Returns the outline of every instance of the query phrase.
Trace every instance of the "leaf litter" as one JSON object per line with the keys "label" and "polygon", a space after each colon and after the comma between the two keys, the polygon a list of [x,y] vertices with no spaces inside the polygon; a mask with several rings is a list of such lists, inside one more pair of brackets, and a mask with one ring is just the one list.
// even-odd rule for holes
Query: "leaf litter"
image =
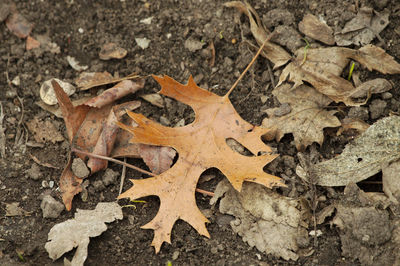
{"label": "leaf litter", "polygon": [[219,211],[224,214],[233,215],[236,219],[230,222],[230,224],[234,232],[239,234],[251,247],[255,247],[261,252],[284,258],[282,259],[295,261],[300,257],[297,253],[304,244],[301,243],[308,242],[307,224],[303,220],[304,216],[301,211],[301,205],[299,200],[283,196],[270,190],[268,190],[257,184],[249,183],[244,183],[241,193],[234,189],[227,180],[222,180],[217,186],[215,190],[215,196],[210,200],[210,204],[215,204],[220,198],[219,205]]}
{"label": "leaf litter", "polygon": [[70,265],[84,265],[88,252],[88,246],[90,241],[90,237],[94,237],[98,236],[108,229],[105,223],[110,223],[116,220],[116,219],[121,220],[123,217],[122,209],[117,202],[99,202],[94,210],[89,210],[77,209],[74,218],[55,225],[51,228],[48,237],[48,241],[45,246],[46,251],[49,253],[49,257],[54,260],[58,259],[65,253],[76,247],[77,248]]}
{"label": "leaf litter", "polygon": [[[185,126],[176,128],[166,127],[152,121],[140,114],[127,112],[137,125],[134,127],[120,123],[118,124],[133,135],[131,141],[137,143],[166,146],[174,148],[180,155],[174,166],[159,175],[142,180],[132,179],[133,186],[117,198],[129,198],[133,200],[146,196],[155,195],[160,198],[160,207],[156,217],[141,228],[154,230],[154,238],[152,244],[158,254],[163,242],[171,243],[171,230],[177,220],[181,219],[187,222],[202,235],[210,237],[205,225],[208,221],[198,208],[194,197],[196,186],[201,174],[208,168],[215,167],[221,170],[236,190],[240,191],[245,181],[258,183],[268,187],[285,185],[280,178],[263,172],[263,167],[277,157],[268,146],[261,141],[261,136],[270,131],[252,125],[243,120],[237,113],[228,98],[229,93],[221,97],[197,86],[191,76],[187,85],[183,85],[167,76],[161,77],[153,76],[161,85],[160,94],[173,98],[192,107],[196,116],[194,122]],[[233,151],[226,143],[226,138],[233,138],[254,154],[261,152],[268,152],[264,155],[252,157],[245,156]]]}

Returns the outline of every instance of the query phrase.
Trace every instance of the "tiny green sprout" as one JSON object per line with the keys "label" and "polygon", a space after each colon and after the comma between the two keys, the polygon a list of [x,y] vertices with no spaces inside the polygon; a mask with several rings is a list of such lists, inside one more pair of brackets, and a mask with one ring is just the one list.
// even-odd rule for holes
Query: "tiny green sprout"
{"label": "tiny green sprout", "polygon": [[17,251],[18,252],[16,252],[18,257],[20,261],[25,262],[25,258],[24,258],[22,253]]}
{"label": "tiny green sprout", "polygon": [[224,38],[222,33],[224,32],[222,31],[220,31],[219,34],[220,39],[223,39]]}
{"label": "tiny green sprout", "polygon": [[166,265],[168,266],[172,266],[172,262],[171,261],[167,261]]}
{"label": "tiny green sprout", "polygon": [[307,51],[310,46],[310,45],[307,39],[306,38],[302,38],[302,41],[303,39],[306,43],[306,46],[304,48],[304,55],[302,63],[299,65],[303,65],[306,60],[307,56]]}
{"label": "tiny green sprout", "polygon": [[[133,207],[135,210],[136,208],[136,206],[132,204],[127,204],[129,205],[123,205],[122,208]],[[146,203],[146,201],[140,200],[131,200],[132,203]]]}
{"label": "tiny green sprout", "polygon": [[356,63],[352,62],[352,65],[351,65],[348,77],[348,81],[350,81],[352,76],[353,71],[355,66],[355,64]]}

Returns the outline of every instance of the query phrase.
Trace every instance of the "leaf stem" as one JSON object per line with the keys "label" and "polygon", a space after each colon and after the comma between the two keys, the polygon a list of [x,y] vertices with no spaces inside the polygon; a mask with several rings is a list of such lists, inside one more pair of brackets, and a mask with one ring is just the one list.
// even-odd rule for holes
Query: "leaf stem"
{"label": "leaf stem", "polygon": [[261,46],[252,60],[240,76],[235,82],[227,93],[227,94],[222,97],[226,98],[229,97],[229,96],[233,90],[244,76],[249,69],[254,63],[257,58],[262,51],[268,41],[272,40],[271,39],[275,34],[275,32],[273,32],[266,38],[264,42]]}

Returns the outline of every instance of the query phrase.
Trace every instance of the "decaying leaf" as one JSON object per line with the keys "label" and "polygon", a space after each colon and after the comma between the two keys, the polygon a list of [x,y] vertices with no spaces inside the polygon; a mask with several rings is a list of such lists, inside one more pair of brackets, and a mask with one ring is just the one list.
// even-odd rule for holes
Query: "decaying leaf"
{"label": "decaying leaf", "polygon": [[[248,17],[250,22],[250,29],[254,37],[259,45],[261,46],[270,34],[271,34],[262,23],[256,11],[246,2],[245,3],[238,1],[232,1],[224,4],[224,6],[229,7],[233,7],[237,9]],[[263,51],[261,54],[268,59],[274,64],[274,68],[277,68],[287,63],[291,58],[290,54],[286,52],[283,48],[278,45],[271,42],[267,42],[264,47]]]}
{"label": "decaying leaf", "polygon": [[45,245],[45,248],[49,254],[49,257],[54,260],[58,259],[65,253],[77,247],[75,254],[71,262],[72,265],[83,265],[87,257],[90,238],[98,236],[108,229],[105,223],[110,223],[117,219],[121,220],[123,216],[121,207],[115,202],[99,202],[94,210],[87,210],[77,209],[74,219],[70,219],[64,222],[54,225],[51,229],[48,235],[48,241]]}
{"label": "decaying leaf", "polygon": [[400,238],[400,226],[399,219],[390,219],[389,211],[374,199],[373,195],[369,195],[358,188],[356,184],[352,183],[344,189],[344,196],[337,205],[336,215],[333,220],[333,224],[338,225],[341,242],[342,255],[358,261],[363,265],[397,265],[400,260],[399,250]]}
{"label": "decaying leaf", "polygon": [[116,43],[107,43],[102,46],[102,47],[99,54],[99,58],[103,60],[116,59],[120,59],[124,58],[127,54],[127,50],[118,46]]}
{"label": "decaying leaf", "polygon": [[33,24],[31,23],[13,7],[11,10],[12,10],[11,14],[7,17],[6,22],[7,28],[15,35],[20,38],[26,38],[31,32],[33,28]]}
{"label": "decaying leaf", "polygon": [[81,90],[85,90],[89,89],[93,87],[93,84],[98,87],[98,84],[104,85],[113,80],[113,76],[109,73],[105,71],[103,72],[82,72],[79,76],[75,81],[75,83]]}
{"label": "decaying leaf", "polygon": [[56,78],[52,78],[44,82],[43,83],[40,88],[40,97],[45,104],[50,105],[56,105],[57,103],[57,98],[54,91],[52,84],[53,80],[57,82],[67,95],[70,96],[75,93],[76,89],[73,85],[67,82],[62,81]]}
{"label": "decaying leaf", "polygon": [[80,75],[75,81],[76,85],[81,89],[79,90],[87,90],[94,87],[110,84],[117,83],[126,80],[139,80],[142,78],[134,73],[122,78],[117,77],[113,78],[111,74],[107,72],[84,72],[80,74]]}
{"label": "decaying leaf", "polygon": [[149,94],[143,95],[140,97],[153,105],[158,106],[156,107],[164,108],[164,102],[162,98],[162,96],[157,93],[153,93],[155,94]]}
{"label": "decaying leaf", "polygon": [[34,37],[28,36],[26,40],[26,49],[27,51],[38,48],[40,46],[40,42],[33,38]]}
{"label": "decaying leaf", "polygon": [[333,35],[333,30],[325,23],[327,22],[322,21],[315,16],[311,14],[306,14],[303,18],[303,19],[299,24],[299,30],[307,36],[308,36],[314,39],[322,42],[328,45],[333,45],[335,42]]}
{"label": "decaying leaf", "polygon": [[340,31],[335,33],[335,40],[338,46],[348,46],[353,44],[362,46],[370,43],[373,39],[377,37],[382,30],[386,28],[389,23],[390,10],[385,10],[381,13],[378,12],[369,7],[361,7],[358,12],[356,17],[351,20],[345,24],[344,28]]}
{"label": "decaying leaf", "polygon": [[64,139],[63,135],[57,130],[55,126],[52,122],[48,120],[43,121],[39,120],[36,116],[34,118],[26,123],[27,126],[30,132],[32,132],[35,140],[36,142],[41,143],[48,141],[52,142],[53,144],[57,142],[63,141]]}
{"label": "decaying leaf", "polygon": [[400,158],[400,116],[391,116],[379,120],[368,128],[365,132],[345,147],[344,151],[338,156],[332,159],[314,165],[311,170],[314,176],[318,177],[316,184],[326,186],[344,186],[352,182],[356,183],[369,177],[379,172],[387,164]]}
{"label": "decaying leaf", "polygon": [[226,180],[222,180],[217,186],[214,197],[210,200],[210,204],[214,204],[220,197],[219,209],[221,213],[227,214],[235,216],[236,220],[230,222],[232,229],[242,237],[251,247],[255,246],[259,251],[289,260],[298,260],[297,252],[299,248],[297,241],[308,238],[308,233],[302,225],[303,224],[301,212],[298,208],[300,205],[298,200],[282,196],[257,184],[248,183],[244,184],[241,193],[237,192]]}
{"label": "decaying leaf", "polygon": [[[135,185],[118,197],[135,199],[151,195],[157,195],[160,199],[160,208],[156,217],[142,228],[154,230],[154,238],[152,244],[158,253],[163,242],[170,242],[171,231],[173,226],[178,219],[182,219],[191,225],[202,235],[210,237],[205,225],[208,221],[196,206],[194,194],[199,177],[206,169],[213,167],[219,168],[232,184],[234,188],[240,191],[244,181],[259,183],[268,187],[284,185],[280,178],[268,174],[263,171],[263,167],[278,156],[270,154],[272,149],[262,142],[261,136],[270,131],[252,125],[243,120],[236,112],[227,95],[221,97],[198,87],[191,76],[187,85],[183,85],[167,76],[161,77],[153,76],[161,85],[161,94],[175,99],[192,107],[196,116],[194,122],[185,126],[176,128],[166,127],[154,122],[139,114],[128,112],[129,116],[136,122],[137,126],[133,127],[120,123],[121,127],[133,134],[132,142],[154,145],[168,146],[173,148],[179,153],[179,158],[173,167],[159,175],[142,180],[130,179]],[[233,138],[254,154],[264,151],[270,153],[259,156],[250,157],[234,152],[226,143],[227,138]]]}
{"label": "decaying leaf", "polygon": [[391,201],[399,205],[400,201],[400,180],[399,176],[400,170],[400,162],[399,160],[391,162],[387,165],[384,165],[382,169],[382,184],[384,193],[386,194]]}
{"label": "decaying leaf", "polygon": [[19,206],[20,203],[18,202],[14,202],[10,203],[6,203],[6,215],[7,217],[18,216],[27,216],[31,215],[32,212],[25,211],[25,210],[20,207]]}
{"label": "decaying leaf", "polygon": [[[308,49],[306,57],[304,55],[304,49],[297,50],[296,55],[296,59],[286,66],[282,72],[279,81],[278,86],[287,80],[294,83],[294,88],[306,82],[310,83],[315,89],[324,94],[336,102],[343,102],[347,105],[361,105],[357,103],[352,99],[353,94],[360,95],[360,88],[352,85],[350,81],[342,78],[340,76],[344,68],[349,63],[350,58],[359,62],[371,71],[376,70],[384,74],[396,74],[400,73],[400,65],[390,55],[386,54],[384,50],[378,47],[372,45],[368,45],[356,50],[339,47]],[[366,86],[362,89],[369,89],[370,87]]]}
{"label": "decaying leaf", "polygon": [[[114,113],[114,109],[112,109],[112,104],[117,98],[127,94],[127,93],[136,91],[144,85],[144,81],[139,79],[136,83],[130,80],[124,80],[122,86],[119,84],[81,105],[74,107],[71,102],[68,96],[55,81],[52,82],[63,116],[66,126],[69,140],[73,147],[88,152],[93,151],[102,155],[109,155],[118,131],[113,121],[117,116]],[[69,161],[60,178],[60,187],[62,194],[63,200],[67,210],[70,210],[73,196],[82,191],[81,185],[82,179],[75,176],[70,169],[71,163],[69,157]],[[90,163],[91,169],[91,173],[107,168],[107,161],[91,158]],[[116,109],[121,108],[125,113],[125,109],[132,110],[139,106],[139,102],[132,101],[115,107]],[[84,160],[87,155],[77,154]],[[118,110],[118,117],[123,114]],[[119,91],[115,88],[121,88],[122,92]]]}
{"label": "decaying leaf", "polygon": [[341,126],[337,132],[337,136],[341,135],[344,132],[351,130],[356,130],[358,134],[360,134],[364,132],[368,129],[370,125],[363,121],[359,119],[355,118],[344,118],[341,122]]}
{"label": "decaying leaf", "polygon": [[273,137],[278,141],[287,133],[292,133],[294,137],[296,148],[301,151],[314,142],[316,142],[322,145],[324,138],[323,129],[327,127],[337,127],[341,125],[339,119],[334,115],[337,111],[323,109],[333,101],[327,97],[310,87],[305,85],[301,85],[292,90],[289,84],[284,84],[274,89],[273,94],[282,103],[288,103],[291,108],[291,112],[282,116],[275,113],[277,108],[267,109],[266,111],[270,117],[264,119],[262,125],[267,128],[275,128],[276,132],[275,137],[270,133],[269,138]]}

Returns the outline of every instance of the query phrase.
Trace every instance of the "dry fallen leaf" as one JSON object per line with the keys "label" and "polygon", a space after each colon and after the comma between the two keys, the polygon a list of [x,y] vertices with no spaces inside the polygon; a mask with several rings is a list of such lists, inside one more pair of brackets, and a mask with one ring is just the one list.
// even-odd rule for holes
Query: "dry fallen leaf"
{"label": "dry fallen leaf", "polygon": [[124,49],[120,47],[115,43],[107,43],[102,46],[102,47],[99,54],[99,58],[103,60],[116,59],[120,59],[124,58],[127,54],[127,50]]}
{"label": "dry fallen leaf", "polygon": [[94,87],[111,84],[119,82],[126,80],[136,80],[140,79],[140,77],[134,73],[122,78],[117,77],[113,78],[111,74],[107,72],[82,72],[79,77],[75,80],[76,85],[81,89],[79,90],[87,90]]}
{"label": "dry fallen leaf", "polygon": [[361,7],[358,12],[356,17],[351,20],[345,24],[344,28],[340,31],[335,33],[335,40],[338,46],[348,46],[353,44],[362,46],[370,43],[374,38],[379,37],[379,33],[389,24],[389,20],[390,10],[384,10],[381,14],[371,8],[367,7]]}
{"label": "dry fallen leaf", "polygon": [[327,22],[322,21],[315,16],[311,14],[306,14],[303,18],[303,19],[298,25],[300,32],[304,33],[305,35],[322,42],[328,45],[333,45],[335,42],[333,35],[333,30],[325,23]]}
{"label": "dry fallen leaf", "polygon": [[29,22],[26,18],[15,10],[12,10],[12,12],[8,17],[6,20],[6,24],[8,29],[15,35],[20,38],[26,38],[31,32],[33,28],[33,24]]}
{"label": "dry fallen leaf", "polygon": [[39,47],[40,46],[40,42],[33,38],[34,37],[28,36],[26,40],[26,50],[28,51]]}
{"label": "dry fallen leaf", "polygon": [[214,167],[219,168],[232,184],[234,188],[240,191],[244,181],[259,183],[268,187],[284,185],[280,178],[268,174],[263,171],[263,167],[277,157],[277,155],[268,154],[252,157],[244,156],[233,151],[226,143],[226,139],[233,138],[254,154],[264,151],[270,153],[272,149],[261,141],[261,136],[270,131],[252,125],[243,120],[236,112],[227,95],[221,97],[198,87],[191,76],[187,85],[182,85],[168,76],[160,77],[153,76],[161,85],[161,94],[175,99],[192,107],[196,116],[194,122],[183,127],[173,128],[163,126],[146,118],[144,115],[127,112],[137,125],[133,127],[122,124],[120,126],[133,134],[132,142],[153,145],[169,146],[175,149],[179,154],[179,158],[173,167],[159,175],[142,180],[130,179],[135,185],[118,197],[135,199],[151,195],[157,195],[160,199],[160,208],[156,217],[142,228],[154,230],[154,238],[152,244],[158,253],[163,242],[170,242],[171,231],[173,226],[178,219],[182,219],[191,225],[202,235],[210,237],[205,225],[207,220],[197,207],[194,195],[198,180],[202,172],[209,168]]}
{"label": "dry fallen leaf", "polygon": [[7,217],[20,216],[27,216],[31,215],[32,212],[25,211],[25,210],[20,207],[19,206],[20,203],[18,202],[14,202],[10,203],[5,203],[6,207],[6,212],[5,216]]}
{"label": "dry fallen leaf", "polygon": [[230,222],[232,229],[237,233],[252,247],[256,247],[259,251],[289,260],[296,260],[300,257],[296,253],[299,249],[298,240],[308,239],[308,232],[302,225],[306,225],[302,220],[301,211],[298,209],[301,205],[298,200],[282,196],[279,194],[266,189],[259,185],[250,183],[244,185],[242,190],[239,194],[226,180],[222,180],[217,186],[215,192],[215,196],[210,200],[210,204],[215,204],[220,197],[219,208],[221,213],[235,216],[236,220]]}
{"label": "dry fallen leaf", "polygon": [[[224,4],[224,6],[229,7],[233,7],[237,9],[248,17],[250,22],[250,29],[254,37],[259,45],[261,46],[270,34],[271,34],[262,23],[256,11],[246,2],[245,3],[238,1],[232,1]],[[287,63],[291,58],[290,54],[286,52],[283,48],[278,45],[267,41],[261,54],[268,59],[274,64],[274,68],[277,68]]]}
{"label": "dry fallen leaf", "polygon": [[140,144],[138,151],[141,157],[150,169],[152,173],[156,174],[160,174],[170,168],[172,164],[176,154],[175,150],[169,147],[163,147],[148,145]]}
{"label": "dry fallen leaf", "polygon": [[310,83],[315,89],[324,94],[336,102],[343,102],[347,105],[361,105],[352,99],[353,94],[360,94],[360,89],[369,90],[370,86],[358,87],[354,87],[351,82],[345,79],[341,78],[341,74],[351,58],[359,62],[371,71],[376,70],[384,74],[396,74],[400,73],[400,65],[389,55],[381,48],[372,45],[368,45],[356,50],[345,48],[337,47],[308,49],[305,58],[304,53],[304,49],[297,50],[296,55],[296,59],[286,66],[282,72],[279,81],[278,86],[287,80],[294,83],[294,88],[306,82]]}
{"label": "dry fallen leaf", "polygon": [[345,147],[344,151],[339,155],[330,160],[324,161],[312,166],[310,170],[314,176],[318,177],[316,184],[324,186],[344,186],[352,182],[358,182],[376,174],[387,164],[400,158],[400,116],[391,116],[379,120],[368,128],[365,132]]}
{"label": "dry fallen leaf", "polygon": [[57,130],[55,126],[52,122],[48,120],[43,121],[39,120],[36,116],[33,119],[27,122],[26,123],[27,126],[30,132],[33,133],[34,138],[36,142],[41,143],[49,141],[53,143],[60,142],[64,140],[64,138],[62,134]]}
{"label": "dry fallen leaf", "polygon": [[56,78],[52,78],[44,82],[43,83],[40,88],[40,96],[43,102],[48,105],[56,105],[57,103],[57,98],[54,91],[52,84],[52,81],[55,80],[61,87],[68,96],[70,96],[75,93],[76,89],[73,85],[67,82],[62,81]]}
{"label": "dry fallen leaf", "polygon": [[303,150],[314,142],[316,142],[322,145],[324,138],[323,129],[327,127],[337,127],[341,125],[339,119],[335,116],[336,110],[325,110],[325,108],[333,101],[326,96],[305,85],[301,85],[292,90],[289,84],[284,84],[274,89],[272,93],[276,96],[280,103],[288,103],[291,108],[290,113],[282,116],[275,114],[276,108],[265,110],[270,117],[264,119],[262,125],[267,128],[276,128],[276,136],[269,135],[269,138],[275,137],[278,142],[286,133],[293,133],[295,144],[298,150]]}
{"label": "dry fallen leaf", "polygon": [[[71,102],[68,96],[55,81],[52,82],[63,116],[66,125],[69,141],[73,147],[86,152],[91,152],[100,153],[100,155],[109,155],[114,144],[115,139],[118,132],[116,127],[112,120],[122,115],[119,110],[117,116],[113,113],[111,114],[113,101],[131,92],[134,92],[144,85],[144,81],[140,79],[137,82],[126,80],[101,94],[81,105],[74,107]],[[71,164],[70,162],[71,158],[69,156],[69,161],[60,178],[60,187],[62,194],[63,200],[67,210],[71,209],[72,200],[75,195],[83,190],[81,187],[82,179],[74,175],[70,169]],[[91,173],[107,168],[107,161],[90,158]],[[132,101],[115,107],[116,109],[121,108],[126,108],[131,110],[138,106],[139,102]],[[87,155],[77,154],[81,159],[85,159]],[[117,91],[119,87],[122,91]],[[107,121],[108,116],[111,118]]]}
{"label": "dry fallen leaf", "polygon": [[400,204],[400,180],[399,176],[400,170],[400,161],[398,160],[390,163],[386,165],[382,168],[382,184],[384,193],[387,195],[390,200],[396,204]]}
{"label": "dry fallen leaf", "polygon": [[48,235],[48,241],[45,245],[45,249],[49,253],[49,257],[54,260],[58,259],[65,253],[77,247],[76,251],[70,265],[83,265],[87,257],[90,238],[98,236],[108,229],[105,223],[110,223],[117,219],[121,220],[123,216],[121,207],[115,202],[99,202],[94,210],[87,210],[77,209],[74,219],[70,219],[61,223],[54,225],[51,229]]}

